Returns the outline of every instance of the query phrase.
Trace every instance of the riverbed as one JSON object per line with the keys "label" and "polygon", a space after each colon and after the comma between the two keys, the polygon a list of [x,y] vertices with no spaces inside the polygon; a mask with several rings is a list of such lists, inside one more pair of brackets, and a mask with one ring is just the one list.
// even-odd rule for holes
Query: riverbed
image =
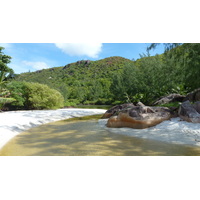
{"label": "riverbed", "polygon": [[[159,156],[168,155],[200,155],[200,124],[195,124],[182,121],[178,118],[174,118],[163,122],[154,127],[146,129],[116,128],[110,128],[106,127],[107,119],[99,119],[106,110],[100,109],[59,109],[61,110],[43,111],[21,111],[0,113],[0,143],[2,148],[0,155],[11,155],[28,156],[33,155],[38,156],[42,155],[55,156],[84,156],[89,155],[114,156],[155,155]],[[93,117],[85,118],[79,118],[88,115]],[[98,118],[91,115],[96,115],[99,114]]]}
{"label": "riverbed", "polygon": [[51,122],[77,117],[81,117],[90,115],[101,114],[105,113],[106,109],[87,109],[71,108],[67,108],[69,109],[48,110],[37,110],[21,111],[17,111],[1,112],[0,115],[0,149],[11,139],[20,133],[34,127]]}
{"label": "riverbed", "polygon": [[200,147],[187,145],[174,144],[167,142],[160,141],[131,136],[123,133],[120,134],[118,129],[118,133],[114,133],[112,130],[102,126],[102,121],[98,119],[89,119],[79,118],[81,119],[64,120],[46,124],[30,129],[18,135],[12,139],[4,146],[0,152],[0,156],[72,156],[191,156],[200,155]]}

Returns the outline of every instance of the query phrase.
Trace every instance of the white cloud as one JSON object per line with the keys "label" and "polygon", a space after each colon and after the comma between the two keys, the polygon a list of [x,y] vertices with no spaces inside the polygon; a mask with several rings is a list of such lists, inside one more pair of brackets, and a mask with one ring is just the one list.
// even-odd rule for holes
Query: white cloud
{"label": "white cloud", "polygon": [[24,61],[22,61],[22,63],[33,68],[34,69],[39,70],[49,68],[51,67],[49,66],[44,62],[38,62],[40,61],[36,62]]}
{"label": "white cloud", "polygon": [[10,43],[0,43],[0,47],[5,47],[3,48],[8,49],[12,48],[12,44]]}
{"label": "white cloud", "polygon": [[55,43],[56,47],[57,47],[63,51],[65,53],[71,56],[87,56],[93,58],[97,58],[99,53],[101,52],[102,48],[102,43]]}

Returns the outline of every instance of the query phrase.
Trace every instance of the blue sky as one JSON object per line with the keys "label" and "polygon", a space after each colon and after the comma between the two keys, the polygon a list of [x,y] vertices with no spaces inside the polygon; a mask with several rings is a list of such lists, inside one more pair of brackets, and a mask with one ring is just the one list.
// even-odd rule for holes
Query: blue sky
{"label": "blue sky", "polygon": [[[119,56],[124,57],[130,59],[136,59],[140,58],[139,54],[146,53],[146,47],[150,44],[144,43],[0,43],[0,45],[6,48],[3,50],[4,54],[11,56],[12,58],[11,62],[8,66],[12,68],[17,74],[20,73],[31,71],[31,72],[47,68],[63,66],[70,63],[75,62],[79,60],[86,60],[84,59],[93,60],[97,60],[112,56]],[[151,50],[150,53],[152,55],[164,53],[164,49],[163,45],[159,45],[155,50]]]}

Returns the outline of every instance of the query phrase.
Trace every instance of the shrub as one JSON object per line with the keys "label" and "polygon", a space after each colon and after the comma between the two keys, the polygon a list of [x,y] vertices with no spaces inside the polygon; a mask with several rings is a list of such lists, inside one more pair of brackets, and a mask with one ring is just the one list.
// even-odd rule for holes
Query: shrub
{"label": "shrub", "polygon": [[10,92],[10,96],[16,100],[11,104],[10,103],[9,108],[14,109],[24,109],[25,103],[25,99],[24,94],[26,89],[25,84],[24,82],[12,81],[14,82],[11,82],[7,84],[7,88]]}
{"label": "shrub", "polygon": [[49,88],[47,85],[37,83],[25,82],[11,82],[8,87],[9,88],[11,92],[11,96],[16,99],[16,102],[12,102],[12,106],[19,108],[26,109],[53,109],[60,108],[64,106],[64,99],[60,92],[54,89]]}
{"label": "shrub", "polygon": [[16,100],[13,98],[6,98],[0,97],[0,110],[2,110],[5,104],[11,103],[12,102]]}

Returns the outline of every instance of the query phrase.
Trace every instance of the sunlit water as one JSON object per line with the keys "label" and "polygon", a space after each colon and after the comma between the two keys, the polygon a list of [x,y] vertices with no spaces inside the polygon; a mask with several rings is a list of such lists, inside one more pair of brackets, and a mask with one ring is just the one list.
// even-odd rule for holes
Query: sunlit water
{"label": "sunlit water", "polygon": [[11,141],[4,146],[0,152],[0,156],[138,156],[136,155],[145,156],[162,156],[167,155],[171,156],[190,155],[200,155],[200,147],[172,144],[159,141],[150,140],[124,135],[113,133],[103,128],[99,124],[97,119],[89,120],[67,120],[50,123],[33,128],[14,137]]}

